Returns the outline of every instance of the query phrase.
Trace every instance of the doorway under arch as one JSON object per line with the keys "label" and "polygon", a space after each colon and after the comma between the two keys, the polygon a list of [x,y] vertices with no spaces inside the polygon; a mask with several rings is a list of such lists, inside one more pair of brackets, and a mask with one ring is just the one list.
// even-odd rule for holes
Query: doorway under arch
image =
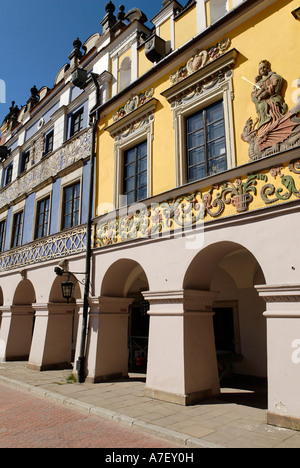
{"label": "doorway under arch", "polygon": [[130,259],[121,259],[112,264],[106,273],[101,288],[101,296],[123,298],[127,300],[131,300],[128,309],[128,327],[127,331],[128,337],[128,371],[131,373],[145,373],[147,367],[148,347],[149,325],[149,315],[148,317],[149,303],[145,301],[142,293],[149,290],[149,283],[145,271],[139,263]]}
{"label": "doorway under arch", "polygon": [[[265,284],[265,277],[258,261],[252,253],[242,245],[232,242],[225,241],[210,245],[197,254],[191,263],[186,273],[183,285],[184,289],[205,290],[217,293],[213,306],[213,320],[215,344],[220,381],[221,393],[222,398],[230,398],[235,393],[239,399],[246,396],[257,405],[266,407],[267,355],[266,321],[263,315],[265,308],[265,302],[257,293],[254,285]],[[225,389],[232,386],[238,387],[249,386],[247,393],[243,393],[242,389],[236,389],[236,393]]]}
{"label": "doorway under arch", "polygon": [[30,352],[32,341],[34,326],[34,310],[32,306],[36,300],[36,295],[34,287],[30,280],[26,279],[22,279],[17,286],[14,294],[11,308],[9,332],[7,333],[6,360],[11,361],[21,360],[24,361],[28,360]]}

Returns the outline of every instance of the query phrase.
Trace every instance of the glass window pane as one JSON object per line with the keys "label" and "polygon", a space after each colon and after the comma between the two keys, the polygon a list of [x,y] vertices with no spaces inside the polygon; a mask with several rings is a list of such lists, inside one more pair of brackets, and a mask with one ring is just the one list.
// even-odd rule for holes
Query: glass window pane
{"label": "glass window pane", "polygon": [[203,146],[202,148],[198,148],[194,150],[189,151],[189,166],[192,166],[201,163],[205,161],[205,150]]}
{"label": "glass window pane", "polygon": [[206,110],[207,118],[207,122],[210,123],[217,121],[215,120],[223,119],[223,104],[224,103],[220,102],[214,105],[213,105]]}
{"label": "glass window pane", "polygon": [[133,177],[135,175],[136,169],[134,164],[130,164],[130,165],[125,166],[125,172],[124,174],[125,178]]}
{"label": "glass window pane", "polygon": [[64,228],[68,228],[72,226],[71,221],[71,215],[67,215],[69,216],[65,216],[64,221]]}
{"label": "glass window pane", "polygon": [[208,147],[209,149],[209,157],[210,159],[214,157],[223,155],[226,151],[225,140],[226,139],[222,138],[209,143]]}
{"label": "glass window pane", "polygon": [[144,199],[147,197],[147,188],[145,187],[138,189],[137,194],[137,201]]}
{"label": "glass window pane", "polygon": [[219,121],[214,123],[208,126],[208,141],[214,140],[218,138],[223,137],[225,133],[223,120],[221,120]]}
{"label": "glass window pane", "polygon": [[188,118],[188,133],[194,132],[202,128],[203,128],[203,114],[202,112]]}
{"label": "glass window pane", "polygon": [[129,205],[135,202],[136,201],[135,196],[135,192],[130,192],[126,194],[127,198],[127,204]]}
{"label": "glass window pane", "polygon": [[147,171],[147,158],[141,158],[143,159],[139,159],[137,163],[137,172],[140,172]]}
{"label": "glass window pane", "polygon": [[196,147],[204,144],[204,133],[203,129],[202,129],[190,134],[188,137],[188,142],[189,148],[194,148]]}
{"label": "glass window pane", "polygon": [[124,153],[124,167],[123,190],[124,195],[127,195],[127,204],[130,204],[142,198],[145,198],[147,194],[147,141],[145,141],[132,148]]}
{"label": "glass window pane", "polygon": [[194,166],[189,169],[189,180],[190,182],[194,181],[199,180],[205,177],[205,165],[203,164],[195,166]]}
{"label": "glass window pane", "polygon": [[134,190],[135,188],[135,178],[131,178],[126,180],[125,179],[125,183],[124,190],[125,194],[129,192]]}
{"label": "glass window pane", "polygon": [[137,186],[139,187],[146,186],[147,184],[147,175],[144,171],[144,173],[138,175],[137,180]]}
{"label": "glass window pane", "polygon": [[71,213],[72,211],[72,201],[68,201],[65,205],[65,215],[67,215]]}
{"label": "glass window pane", "polygon": [[128,150],[125,154],[125,159],[124,157],[125,164],[130,164],[135,162],[135,149],[130,149],[132,150]]}
{"label": "glass window pane", "polygon": [[141,144],[138,147],[138,158],[141,158],[147,156],[147,143],[145,142]]}
{"label": "glass window pane", "polygon": [[80,194],[80,185],[78,182],[74,187],[74,196],[78,198],[79,198]]}
{"label": "glass window pane", "polygon": [[225,171],[227,168],[227,164],[226,157],[223,156],[223,157],[212,159],[209,162],[209,175],[211,175],[219,173]]}

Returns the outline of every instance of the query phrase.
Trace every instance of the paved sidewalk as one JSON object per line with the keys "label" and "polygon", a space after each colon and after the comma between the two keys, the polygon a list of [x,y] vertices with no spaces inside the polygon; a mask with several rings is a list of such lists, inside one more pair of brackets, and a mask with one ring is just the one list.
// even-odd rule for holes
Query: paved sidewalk
{"label": "paved sidewalk", "polygon": [[146,380],[135,374],[131,374],[131,379],[124,379],[112,382],[94,384],[86,383],[68,383],[71,375],[71,370],[38,372],[27,368],[27,363],[14,362],[10,363],[0,363],[0,382],[28,391],[32,393],[89,413],[113,420],[172,441],[187,447],[206,448],[300,448],[300,432],[270,426],[265,423],[265,394],[258,393],[253,390],[229,389],[222,389],[221,398],[203,402],[199,404],[185,407],[180,405],[151,399],[143,395]]}

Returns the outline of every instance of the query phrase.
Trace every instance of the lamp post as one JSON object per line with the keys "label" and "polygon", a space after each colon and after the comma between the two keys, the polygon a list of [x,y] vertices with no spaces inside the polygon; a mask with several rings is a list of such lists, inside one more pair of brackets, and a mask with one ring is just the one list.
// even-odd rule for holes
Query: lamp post
{"label": "lamp post", "polygon": [[91,270],[91,240],[93,209],[94,179],[94,173],[96,150],[96,136],[97,128],[100,117],[99,109],[100,105],[100,93],[99,84],[97,80],[98,75],[92,72],[89,78],[86,72],[87,71],[77,68],[73,71],[71,79],[73,84],[83,90],[91,81],[94,83],[96,90],[96,104],[91,110],[89,116],[89,122],[92,127],[92,138],[90,158],[90,170],[89,189],[88,212],[86,234],[87,238],[86,243],[86,257],[83,305],[82,328],[80,349],[76,368],[78,375],[79,384],[85,382],[85,355],[86,339],[88,319],[88,310],[89,304],[88,300],[89,296],[89,290]]}
{"label": "lamp post", "polygon": [[[84,69],[75,68],[72,74],[71,79],[73,85],[81,89],[85,89],[89,83],[93,82],[96,88],[96,103],[89,113],[89,122],[92,127],[92,138],[90,158],[90,171],[88,203],[88,212],[86,230],[86,249],[85,272],[83,303],[82,328],[80,348],[76,368],[78,375],[79,384],[85,382],[85,354],[89,301],[88,303],[91,271],[91,240],[93,209],[94,179],[94,174],[96,150],[96,136],[98,123],[100,119],[100,114],[99,110],[100,104],[100,90],[98,80],[97,82],[98,75],[92,72],[89,77],[87,73]],[[69,294],[72,292],[69,279],[68,281],[62,284],[62,293],[65,298],[68,298],[63,294]],[[57,275],[61,275],[66,272],[59,267],[55,267],[55,271]]]}

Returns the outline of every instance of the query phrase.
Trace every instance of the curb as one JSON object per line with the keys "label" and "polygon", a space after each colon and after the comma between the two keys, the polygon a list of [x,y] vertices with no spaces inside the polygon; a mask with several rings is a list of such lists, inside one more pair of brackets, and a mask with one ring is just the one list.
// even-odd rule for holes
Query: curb
{"label": "curb", "polygon": [[189,448],[225,448],[225,447],[199,439],[195,437],[166,428],[145,422],[139,419],[133,418],[104,408],[79,401],[75,399],[58,394],[17,380],[8,378],[0,375],[0,382],[18,389],[22,389],[42,398],[48,398],[52,401],[66,406],[75,409],[100,417],[123,424],[129,427],[137,429],[155,436],[161,437],[170,441]]}

